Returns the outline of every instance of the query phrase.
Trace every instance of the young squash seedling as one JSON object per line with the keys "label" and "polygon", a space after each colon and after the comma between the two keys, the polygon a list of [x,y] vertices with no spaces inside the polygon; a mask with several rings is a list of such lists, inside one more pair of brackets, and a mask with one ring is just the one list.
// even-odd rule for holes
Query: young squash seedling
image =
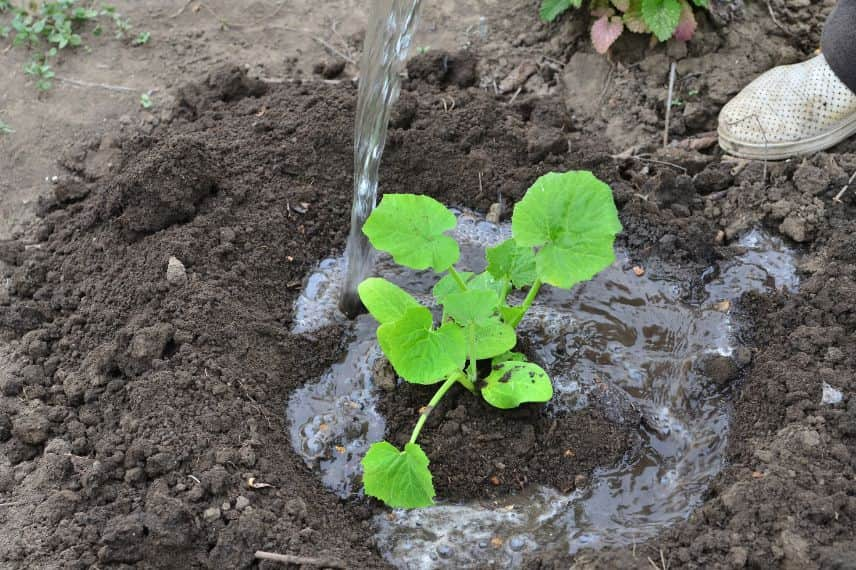
{"label": "young squash seedling", "polygon": [[[408,443],[400,450],[386,441],[374,443],[362,461],[365,492],[395,508],[414,508],[432,505],[435,494],[427,456],[416,441],[429,415],[452,386],[459,384],[498,409],[513,409],[524,403],[545,403],[553,397],[552,381],[544,370],[513,350],[518,342],[515,330],[544,284],[567,289],[596,275],[615,261],[614,238],[622,230],[610,187],[586,171],[547,174],[539,178],[515,207],[512,218],[512,238],[486,250],[487,271],[477,275],[454,268],[460,257],[459,245],[445,233],[456,227],[456,215],[431,197],[406,194],[387,194],[362,227],[374,247],[391,255],[396,263],[415,270],[432,269],[443,276],[433,287],[433,295],[443,312],[438,326],[431,311],[399,287],[382,278],[368,278],[359,287],[360,300],[379,323],[377,341],[398,375],[408,382],[426,385],[443,383],[421,413]],[[529,288],[521,304],[512,304],[508,296],[513,290]],[[481,374],[478,363],[489,360],[489,372]]]}

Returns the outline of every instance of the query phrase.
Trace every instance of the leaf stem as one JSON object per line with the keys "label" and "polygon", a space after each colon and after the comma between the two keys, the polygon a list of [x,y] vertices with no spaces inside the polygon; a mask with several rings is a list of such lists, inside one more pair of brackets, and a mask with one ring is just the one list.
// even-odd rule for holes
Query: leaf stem
{"label": "leaf stem", "polygon": [[429,415],[448,391],[459,379],[457,375],[452,375],[445,381],[432,398],[426,407],[424,407],[410,438],[409,443],[415,443]]}
{"label": "leaf stem", "polygon": [[467,291],[467,286],[460,274],[457,272],[453,266],[449,266],[449,272],[452,277],[456,282],[462,291]]}
{"label": "leaf stem", "polygon": [[532,304],[542,285],[542,281],[540,279],[536,279],[530,289],[521,306],[523,310],[513,322],[509,323],[513,328],[516,328],[521,320]]}

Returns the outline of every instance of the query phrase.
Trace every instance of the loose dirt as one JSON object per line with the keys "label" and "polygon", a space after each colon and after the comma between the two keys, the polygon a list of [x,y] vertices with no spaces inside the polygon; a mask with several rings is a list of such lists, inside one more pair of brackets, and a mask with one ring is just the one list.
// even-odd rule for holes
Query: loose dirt
{"label": "loose dirt", "polygon": [[[148,567],[153,568],[252,568],[255,549],[337,558],[351,567],[385,567],[373,546],[370,518],[380,507],[363,499],[339,500],[291,450],[282,409],[292,390],[323,373],[344,351],[342,330],[332,327],[303,337],[289,334],[293,303],[305,277],[320,259],[340,253],[347,233],[355,88],[348,82],[265,83],[247,77],[242,69],[227,66],[173,92],[175,102],[154,126],[125,125],[82,140],[62,153],[63,174],[39,206],[41,218],[29,234],[0,243],[0,329],[6,340],[0,356],[0,564],[10,568]],[[727,28],[705,20],[697,43],[644,49],[627,40],[612,63],[589,55],[583,27],[570,19],[551,27],[535,26],[531,6],[513,8],[496,24],[520,49],[497,51],[488,39],[477,51],[415,57],[396,112],[382,169],[382,192],[424,192],[447,203],[485,210],[495,201],[511,205],[538,175],[551,170],[589,168],[613,186],[625,228],[621,243],[646,268],[665,258],[683,263],[689,275],[687,298],[699,293],[705,268],[736,253],[735,238],[757,224],[785,237],[805,252],[800,291],[746,295],[733,309],[745,319],[744,340],[753,346],[752,363],[737,383],[728,465],[691,519],[636,547],[531,561],[532,568],[646,568],[662,558],[670,568],[849,568],[856,554],[856,192],[831,201],[856,168],[853,142],[805,160],[766,165],[724,159],[705,139],[721,103],[759,70],[807,55],[830,3],[793,9],[771,1],[777,24],[758,3],[728,13]],[[514,455],[483,442],[488,455],[437,468],[471,478],[440,488],[450,496],[490,496],[494,474],[512,491],[523,468]],[[627,442],[593,416],[594,434],[566,433],[562,443],[596,451],[573,468],[574,476],[615,459]],[[665,77],[670,57],[679,60],[680,98],[671,132],[678,145],[660,150]],[[527,59],[539,65],[515,97],[492,87],[499,69],[507,74]],[[411,420],[425,397],[405,391],[394,412]],[[557,460],[524,477],[561,485]],[[542,447],[543,419],[530,409],[520,417]],[[820,404],[824,381],[845,395],[840,404]],[[486,413],[450,398],[444,425],[462,404],[469,413]],[[431,445],[445,444],[441,424]],[[503,462],[505,476],[487,470]],[[601,93],[596,106],[582,95]]]}

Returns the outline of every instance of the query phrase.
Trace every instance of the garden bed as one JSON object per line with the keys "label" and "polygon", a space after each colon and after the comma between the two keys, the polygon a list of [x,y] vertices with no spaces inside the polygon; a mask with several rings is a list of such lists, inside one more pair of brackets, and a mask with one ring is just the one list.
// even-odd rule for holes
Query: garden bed
{"label": "garden bed", "polygon": [[[321,259],[340,254],[347,235],[351,192],[352,130],[356,91],[349,83],[261,84],[236,69],[221,69],[202,83],[180,89],[172,119],[150,132],[105,133],[74,146],[61,160],[68,173],[58,180],[31,237],[0,244],[0,330],[10,342],[0,361],[0,524],[2,565],[77,568],[118,566],[238,568],[252,566],[255,549],[340,559],[350,567],[385,567],[374,546],[371,516],[383,510],[376,503],[357,498],[343,500],[328,491],[290,446],[283,408],[293,390],[321,376],[344,352],[344,333],[336,326],[305,335],[290,334],[294,303],[306,277]],[[655,270],[660,259],[682,264],[686,273],[684,296],[692,300],[702,287],[704,270],[737,254],[736,238],[757,224],[797,242],[804,252],[800,292],[746,295],[732,310],[746,316],[742,339],[753,347],[751,365],[737,384],[727,464],[692,517],[642,545],[578,555],[594,567],[647,567],[662,556],[670,568],[757,567],[844,567],[856,557],[856,252],[856,200],[852,191],[838,204],[831,200],[856,168],[852,142],[809,159],[769,165],[724,161],[715,148],[661,150],[645,141],[656,135],[663,67],[645,68],[666,53],[659,47],[637,66],[618,69],[607,111],[567,109],[560,93],[505,97],[478,87],[479,58],[471,54],[416,57],[396,111],[382,169],[382,192],[420,192],[449,204],[485,211],[495,202],[514,203],[537,176],[551,170],[590,169],[613,187],[625,229],[619,240],[637,265]],[[777,33],[769,20],[737,18],[726,30],[709,29],[690,50],[703,70],[698,116],[688,104],[676,116],[678,138],[708,131],[719,104],[745,73],[771,65],[770,57],[800,57],[803,41],[781,33],[750,54],[737,40]],[[629,443],[596,417],[584,417],[559,435],[580,459],[570,472],[564,463],[529,479],[569,490],[595,467],[614,463]],[[487,497],[516,490],[508,483],[526,455],[496,449],[486,462],[504,464],[506,476],[489,471],[480,458],[449,467],[468,485],[437,486],[445,498]],[[537,412],[532,415],[534,437],[517,447],[535,444],[534,458],[550,446]],[[425,401],[421,394],[383,408],[392,418]],[[531,557],[532,567],[568,567],[569,557]],[[840,404],[820,404],[824,381],[844,393]],[[638,85],[647,85],[637,102],[620,104]],[[735,53],[751,62],[734,75]],[[590,419],[598,429],[579,434]],[[813,8],[807,26],[821,21]]]}

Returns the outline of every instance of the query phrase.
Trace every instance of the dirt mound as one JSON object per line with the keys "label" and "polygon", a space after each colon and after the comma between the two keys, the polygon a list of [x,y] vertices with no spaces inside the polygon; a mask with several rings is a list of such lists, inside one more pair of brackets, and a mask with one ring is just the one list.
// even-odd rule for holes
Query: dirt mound
{"label": "dirt mound", "polygon": [[[265,87],[230,68],[184,90],[171,121],[146,132],[111,133],[68,152],[69,177],[59,181],[33,240],[0,244],[0,330],[11,342],[0,357],[0,451],[0,561],[4,567],[83,568],[129,564],[158,568],[245,568],[258,548],[313,556],[319,553],[368,568],[386,565],[371,545],[373,503],[337,500],[290,449],[282,407],[293,389],[320,375],[343,353],[342,332],[334,327],[306,337],[289,334],[293,302],[306,275],[320,259],[341,252],[347,232],[355,91],[351,85],[299,84]],[[725,162],[714,150],[667,149],[613,157],[630,125],[642,125],[632,142],[652,138],[662,110],[656,102],[668,66],[661,47],[637,67],[620,70],[608,117],[589,122],[558,95],[509,97],[474,87],[467,55],[448,77],[440,59],[419,63],[396,111],[382,168],[384,192],[423,192],[450,204],[485,210],[494,202],[513,204],[537,176],[551,170],[589,168],[613,186],[625,228],[621,241],[644,266],[662,256],[682,262],[696,278],[685,289],[691,299],[708,264],[735,251],[729,242],[756,223],[782,234],[807,249],[801,292],[746,297],[741,306],[757,325],[745,332],[756,347],[753,366],[737,390],[729,463],[694,516],[639,548],[581,554],[575,562],[604,568],[645,566],[662,552],[670,567],[845,567],[856,555],[856,398],[856,231],[856,202],[851,191],[840,205],[830,200],[856,168],[856,156],[845,146],[807,161],[768,165]],[[701,74],[682,86],[684,96],[704,81],[694,120],[687,101],[672,133],[700,133],[709,127],[718,105],[739,83],[729,52],[744,54],[753,64],[738,67],[741,74],[800,55],[802,46],[783,31],[756,53],[749,49],[776,26],[749,19],[726,31],[708,28],[692,55]],[[624,442],[602,429],[598,458],[608,462]],[[824,381],[843,393],[842,403],[819,403]],[[487,462],[453,466],[484,481]],[[537,436],[550,429],[534,414],[520,418]],[[651,83],[630,107],[620,103],[650,75]],[[543,567],[567,567],[571,560],[563,557],[532,562]],[[503,452],[485,443],[494,466]],[[508,461],[505,473],[522,468]]]}

